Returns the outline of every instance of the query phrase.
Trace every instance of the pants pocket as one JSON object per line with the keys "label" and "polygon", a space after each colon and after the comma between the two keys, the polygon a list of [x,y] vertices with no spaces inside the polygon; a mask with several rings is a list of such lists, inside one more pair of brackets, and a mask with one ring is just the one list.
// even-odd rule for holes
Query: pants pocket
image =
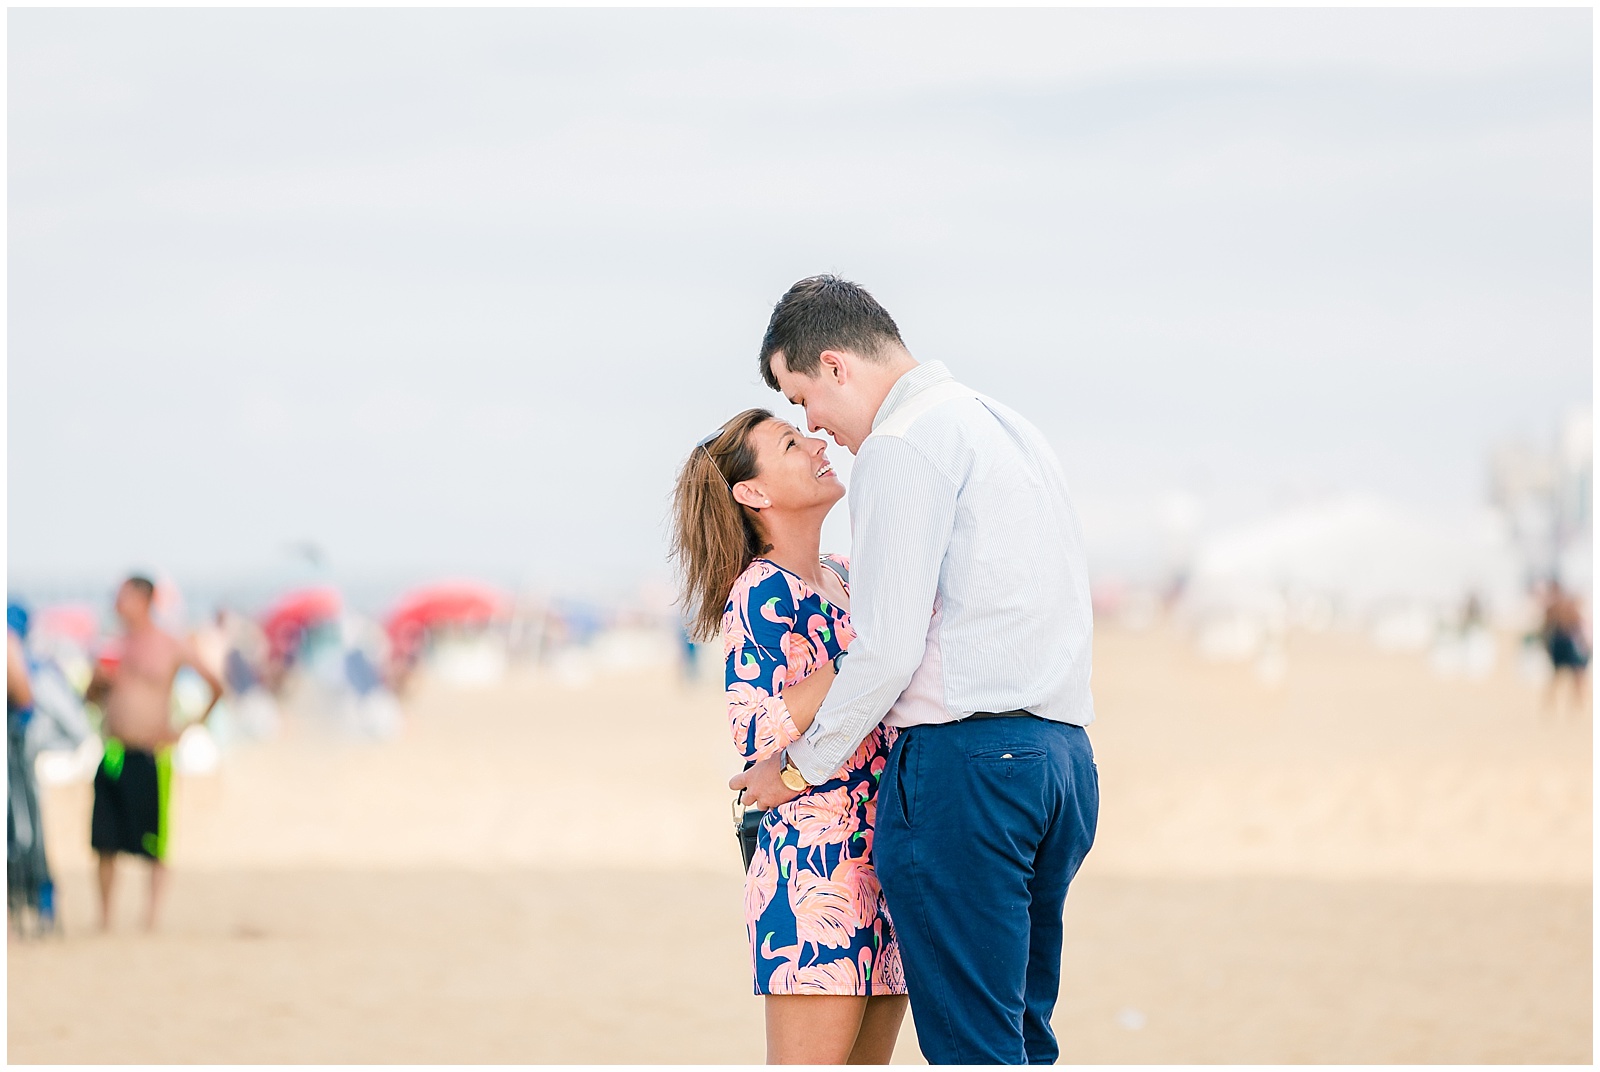
{"label": "pants pocket", "polygon": [[908,758],[913,746],[912,735],[908,731],[904,731],[894,754],[896,782],[896,795],[901,820],[907,827],[911,826],[913,811],[913,777],[914,763]]}
{"label": "pants pocket", "polygon": [[1035,746],[992,746],[969,750],[966,754],[968,759],[973,761],[1018,762],[1038,761],[1044,759],[1046,754],[1043,750]]}
{"label": "pants pocket", "polygon": [[967,750],[966,760],[975,773],[987,778],[999,777],[1008,780],[1013,778],[1023,771],[1037,771],[1047,759],[1046,752],[1035,745],[1012,745],[1008,746],[988,746]]}

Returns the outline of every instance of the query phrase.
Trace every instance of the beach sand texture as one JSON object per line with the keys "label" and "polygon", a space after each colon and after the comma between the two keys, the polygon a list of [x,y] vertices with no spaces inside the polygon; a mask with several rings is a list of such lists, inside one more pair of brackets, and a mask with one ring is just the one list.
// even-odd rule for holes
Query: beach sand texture
{"label": "beach sand texture", "polygon": [[[724,782],[736,769],[715,682],[688,688],[663,668],[588,680],[529,672],[487,691],[419,684],[401,737],[379,745],[332,740],[294,723],[280,740],[230,752],[218,774],[181,780],[175,797],[170,908],[161,934],[139,934],[143,869],[123,864],[116,933],[94,935],[87,786],[52,788],[44,805],[66,932],[61,940],[9,943],[8,1060],[15,1062],[761,1062],[761,1002],[750,995],[738,859]],[[1065,1062],[1590,1062],[1592,1058],[1592,752],[1590,715],[1542,713],[1538,691],[1518,677],[1508,641],[1489,680],[1439,680],[1421,655],[1386,655],[1341,634],[1291,636],[1286,679],[1265,685],[1249,666],[1204,663],[1177,632],[1102,629],[1097,633],[1095,745],[1104,793],[1098,842],[1068,898],[1063,992],[1055,1020]],[[921,1061],[908,1023],[896,1061]]]}

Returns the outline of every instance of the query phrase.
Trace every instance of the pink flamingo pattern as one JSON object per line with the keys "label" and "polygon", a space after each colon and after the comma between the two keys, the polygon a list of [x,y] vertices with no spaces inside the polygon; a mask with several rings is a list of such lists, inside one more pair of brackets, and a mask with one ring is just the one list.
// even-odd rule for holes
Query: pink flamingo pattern
{"label": "pink flamingo pattern", "polygon": [[[871,860],[877,790],[896,731],[879,725],[831,779],[765,814],[745,884],[745,910],[756,994],[882,995],[907,993],[895,934]],[[759,557],[737,578],[724,613],[723,631],[728,711],[734,744],[746,761],[767,758],[800,736],[781,693],[847,648],[855,636],[847,611],[832,603],[797,576]],[[824,556],[847,571],[849,562],[841,556]]]}

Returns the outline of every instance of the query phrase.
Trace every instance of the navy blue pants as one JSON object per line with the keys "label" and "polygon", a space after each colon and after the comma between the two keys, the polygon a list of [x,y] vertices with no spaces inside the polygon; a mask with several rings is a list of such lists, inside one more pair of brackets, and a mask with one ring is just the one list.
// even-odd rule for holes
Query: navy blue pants
{"label": "navy blue pants", "polygon": [[1060,1053],[1050,1023],[1059,988],[1065,898],[1069,884],[1093,842],[1099,806],[1098,775],[1085,729],[1028,716],[973,720],[901,730],[880,785],[874,842],[876,868],[899,941],[917,1034],[924,1057],[933,1064],[1053,1063]]}

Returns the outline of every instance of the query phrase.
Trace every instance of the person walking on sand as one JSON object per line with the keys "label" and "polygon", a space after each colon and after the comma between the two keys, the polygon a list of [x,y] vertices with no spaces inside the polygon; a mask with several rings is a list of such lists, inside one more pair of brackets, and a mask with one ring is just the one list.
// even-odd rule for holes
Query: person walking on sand
{"label": "person walking on sand", "polygon": [[1546,590],[1540,635],[1544,641],[1552,672],[1545,698],[1545,705],[1548,710],[1556,706],[1560,682],[1565,675],[1570,678],[1570,693],[1576,710],[1581,711],[1589,708],[1588,667],[1591,655],[1590,644],[1584,626],[1583,614],[1575,598],[1564,589],[1557,578],[1552,577]]}
{"label": "person walking on sand", "polygon": [[884,723],[900,730],[879,786],[875,847],[877,871],[896,930],[919,1041],[931,1063],[1052,1063],[1060,1051],[1049,1020],[1058,994],[1066,891],[1093,842],[1099,807],[1098,776],[1085,727],[1092,721],[1090,597],[1081,531],[1057,457],[1037,429],[1014,411],[959,384],[940,363],[919,364],[909,353],[892,318],[862,287],[826,274],[798,281],[776,305],[759,353],[762,377],[856,458],[849,498],[852,530],[854,644],[806,732],[729,782],[754,806],[777,807],[824,779]]}
{"label": "person walking on sand", "polygon": [[120,656],[114,674],[97,667],[87,697],[103,707],[104,756],[95,776],[90,844],[97,855],[101,929],[109,931],[116,858],[119,852],[143,857],[150,862],[149,900],[145,920],[146,930],[155,928],[165,885],[171,776],[171,748],[178,736],[171,723],[171,699],[174,680],[181,666],[193,667],[213,693],[198,722],[205,723],[223,692],[222,684],[188,644],[161,630],[150,617],[155,585],[148,579],[138,575],[129,577],[118,590],[114,607],[124,629]]}
{"label": "person walking on sand", "polygon": [[[809,438],[763,409],[739,413],[695,447],[680,472],[674,493],[673,552],[682,572],[682,597],[695,637],[723,637],[727,709],[735,747],[748,762],[775,753],[809,727],[851,643],[849,564],[842,556],[820,554],[822,520],[845,493],[820,439]],[[878,786],[895,730],[876,726],[807,790],[763,815],[747,863],[745,909],[755,993],[764,996],[768,1061],[780,1064],[888,1063],[908,1003],[898,946],[873,866],[873,833]]]}

